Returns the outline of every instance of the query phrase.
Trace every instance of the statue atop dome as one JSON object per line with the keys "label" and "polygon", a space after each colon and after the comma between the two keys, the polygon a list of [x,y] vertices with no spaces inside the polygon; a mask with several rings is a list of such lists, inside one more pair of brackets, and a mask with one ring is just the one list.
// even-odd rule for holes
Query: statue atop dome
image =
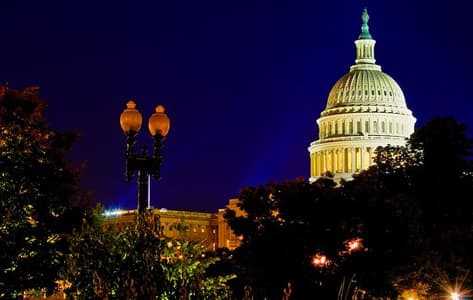
{"label": "statue atop dome", "polygon": [[364,8],[362,15],[362,21],[361,32],[359,36],[359,39],[372,39],[372,37],[369,31],[368,20],[369,22],[369,16],[367,10],[367,8]]}

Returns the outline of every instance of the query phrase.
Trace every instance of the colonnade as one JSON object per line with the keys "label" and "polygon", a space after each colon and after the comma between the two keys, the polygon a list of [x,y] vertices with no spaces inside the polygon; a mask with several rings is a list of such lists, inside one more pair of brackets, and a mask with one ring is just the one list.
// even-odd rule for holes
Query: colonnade
{"label": "colonnade", "polygon": [[321,175],[328,171],[333,174],[338,173],[354,173],[368,168],[373,163],[374,147],[343,147],[345,148],[340,148],[321,150],[311,154],[311,177],[316,177]]}

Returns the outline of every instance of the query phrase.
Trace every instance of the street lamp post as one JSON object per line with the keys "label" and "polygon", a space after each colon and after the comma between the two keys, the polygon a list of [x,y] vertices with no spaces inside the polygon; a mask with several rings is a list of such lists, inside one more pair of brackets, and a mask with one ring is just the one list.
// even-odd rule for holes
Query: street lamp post
{"label": "street lamp post", "polygon": [[161,151],[164,140],[169,131],[170,125],[170,121],[162,105],[158,105],[149,119],[148,125],[149,131],[154,140],[153,145],[153,152],[151,156],[147,156],[147,149],[144,145],[140,155],[135,154],[135,148],[136,136],[140,129],[142,122],[142,118],[141,114],[138,110],[134,101],[130,100],[127,104],[127,108],[120,114],[120,125],[126,136],[126,148],[125,152],[126,168],[126,179],[129,183],[136,170],[138,177],[138,203],[137,208],[138,214],[138,218],[144,213],[147,207],[148,176],[152,176],[157,181],[160,177],[160,169],[162,161]]}

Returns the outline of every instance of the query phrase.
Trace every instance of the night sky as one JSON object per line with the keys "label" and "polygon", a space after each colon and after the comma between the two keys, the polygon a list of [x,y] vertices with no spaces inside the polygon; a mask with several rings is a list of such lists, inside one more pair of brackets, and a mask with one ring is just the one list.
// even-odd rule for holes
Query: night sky
{"label": "night sky", "polygon": [[30,86],[40,86],[40,96],[48,103],[46,117],[53,127],[62,131],[79,131],[82,135],[69,156],[74,163],[87,162],[82,179],[83,188],[95,191],[94,201],[104,203],[107,207],[136,208],[137,183],[126,183],[124,173],[124,136],[119,125],[119,116],[129,99],[135,100],[145,120],[136,146],[152,145],[146,122],[157,104],[164,105],[171,120],[171,128],[163,149],[162,179],[151,184],[152,205],[162,208],[213,212],[225,206],[230,198],[236,197],[242,187],[309,176],[309,145],[318,135],[316,120],[324,108],[331,87],[355,61],[355,41],[360,31],[362,9],[366,6],[370,15],[370,32],[377,42],[375,56],[379,65],[399,83],[404,92],[408,106],[417,119],[416,128],[435,116],[453,116],[469,127],[469,135],[473,137],[473,0],[428,1],[387,0],[379,1],[288,1],[205,1],[104,1],[56,1],[16,0],[0,2],[1,58],[0,83],[8,83],[10,88],[19,89]]}

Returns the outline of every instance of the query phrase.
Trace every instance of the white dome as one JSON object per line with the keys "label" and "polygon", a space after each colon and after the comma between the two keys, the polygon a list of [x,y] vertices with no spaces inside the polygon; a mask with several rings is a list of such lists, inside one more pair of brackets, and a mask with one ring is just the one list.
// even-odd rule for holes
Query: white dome
{"label": "white dome", "polygon": [[407,108],[405,99],[401,88],[393,78],[379,70],[365,69],[356,69],[350,71],[337,81],[330,92],[325,110],[320,114],[323,116],[349,112],[382,112],[406,115],[411,115],[411,113]]}
{"label": "white dome", "polygon": [[312,142],[309,148],[311,163],[311,181],[329,172],[338,177],[349,179],[352,174],[367,168],[373,163],[373,155],[377,147],[389,145],[398,146],[404,145],[414,130],[415,119],[407,106],[403,92],[398,84],[392,77],[381,71],[381,66],[375,64],[374,51],[375,42],[369,32],[367,23],[369,18],[366,10],[364,9],[362,30],[359,39],[355,41],[356,49],[356,56],[355,65],[351,66],[349,72],[342,76],[334,85],[330,91],[325,109],[321,114],[317,122],[319,129],[319,139]]}

